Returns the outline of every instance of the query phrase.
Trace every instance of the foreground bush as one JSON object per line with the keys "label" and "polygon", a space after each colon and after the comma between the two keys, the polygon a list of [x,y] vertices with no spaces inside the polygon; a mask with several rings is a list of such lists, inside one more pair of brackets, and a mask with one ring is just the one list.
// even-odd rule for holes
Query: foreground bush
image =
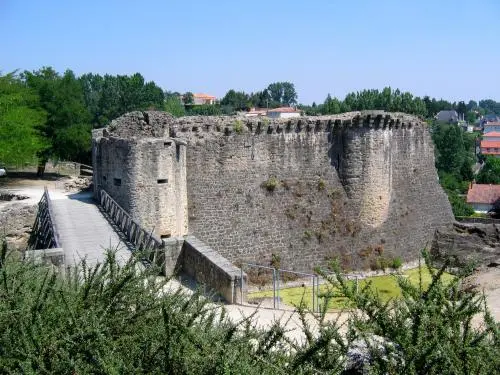
{"label": "foreground bush", "polygon": [[83,264],[80,269],[61,275],[47,267],[10,259],[4,243],[0,256],[0,373],[39,374],[264,374],[353,374],[368,371],[372,373],[437,374],[494,373],[500,364],[498,327],[486,313],[484,330],[475,330],[471,317],[484,311],[482,297],[460,292],[458,282],[448,286],[440,282],[440,273],[435,273],[430,287],[426,289],[411,286],[403,279],[399,280],[404,292],[404,299],[383,304],[369,288],[357,292],[339,276],[329,279],[336,291],[340,290],[359,308],[341,332],[336,322],[327,321],[326,310],[316,317],[318,326],[312,330],[306,320],[307,311],[299,306],[299,315],[304,323],[304,343],[292,342],[286,338],[286,331],[278,322],[265,332],[257,331],[247,320],[237,325],[227,319],[222,308],[209,302],[198,294],[187,296],[180,292],[163,293],[165,282],[156,279],[156,269],[144,269],[135,260],[122,267],[118,266],[111,252],[103,265],[90,269]]}

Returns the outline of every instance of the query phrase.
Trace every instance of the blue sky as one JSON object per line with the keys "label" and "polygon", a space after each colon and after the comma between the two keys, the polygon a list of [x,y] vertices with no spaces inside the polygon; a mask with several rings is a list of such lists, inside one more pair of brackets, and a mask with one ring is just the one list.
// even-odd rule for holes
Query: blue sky
{"label": "blue sky", "polygon": [[417,0],[374,0],[244,1],[200,1],[196,0],[130,1],[85,0],[75,1],[44,1],[0,0],[0,71],[5,73],[17,69],[35,70],[43,66],[52,66],[61,72],[68,68],[79,75],[87,72],[118,74],[141,73],[148,80],[153,80],[165,90],[203,92],[221,96],[231,88],[248,92],[260,90],[276,80],[294,82],[301,103],[322,102],[328,93],[341,98],[351,91],[389,86],[411,92],[420,96],[427,95],[452,100],[492,98],[500,101],[500,0]]}

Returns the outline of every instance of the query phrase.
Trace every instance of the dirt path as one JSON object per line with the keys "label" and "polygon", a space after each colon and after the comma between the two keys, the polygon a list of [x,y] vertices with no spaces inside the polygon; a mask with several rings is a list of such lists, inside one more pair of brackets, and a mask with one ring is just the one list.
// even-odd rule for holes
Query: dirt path
{"label": "dirt path", "polygon": [[491,268],[487,268],[483,270],[473,277],[473,282],[477,285],[480,290],[484,291],[487,301],[488,306],[493,316],[497,322],[500,322],[500,267],[493,267]]}

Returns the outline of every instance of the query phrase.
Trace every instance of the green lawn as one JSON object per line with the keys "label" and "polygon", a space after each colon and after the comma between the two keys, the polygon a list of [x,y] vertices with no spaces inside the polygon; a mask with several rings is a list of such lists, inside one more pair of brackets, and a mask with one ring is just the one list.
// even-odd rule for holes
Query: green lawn
{"label": "green lawn", "polygon": [[[375,290],[381,297],[384,300],[401,296],[401,291],[398,286],[396,276],[391,275],[378,276],[370,277],[359,281],[359,288],[363,288],[367,282],[371,282],[371,288]],[[312,308],[312,286],[299,287],[283,288],[279,291],[282,302],[294,306],[298,306],[303,298],[308,307]],[[340,309],[348,306],[346,298],[341,297],[337,297],[330,300],[329,305],[329,309]],[[419,268],[403,271],[403,275],[408,278],[413,285],[418,285],[419,281]],[[273,290],[267,290],[265,291],[253,292],[248,294],[248,299],[267,297],[273,297]],[[422,267],[422,283],[424,288],[430,284],[431,280],[431,276],[426,267]],[[320,294],[327,292],[331,287],[328,283],[320,285]],[[445,273],[443,277],[444,282],[449,281],[454,277],[450,274]]]}

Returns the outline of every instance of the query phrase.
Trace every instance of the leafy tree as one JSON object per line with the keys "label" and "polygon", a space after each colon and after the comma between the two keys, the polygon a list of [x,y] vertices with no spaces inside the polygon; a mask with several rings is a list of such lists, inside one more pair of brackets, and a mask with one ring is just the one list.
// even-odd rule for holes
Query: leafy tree
{"label": "leafy tree", "polygon": [[47,121],[41,128],[42,135],[50,142],[50,147],[39,155],[43,165],[49,158],[69,160],[86,163],[90,163],[91,133],[90,114],[85,105],[82,87],[72,71],[68,70],[61,76],[50,67],[45,67],[38,71],[32,72],[25,71],[24,75],[27,85],[38,92],[42,108],[47,112]]}
{"label": "leafy tree", "polygon": [[464,143],[463,130],[459,127],[455,125],[443,124],[435,124],[432,130],[432,134],[437,153],[436,158],[436,166],[438,170],[457,175],[458,176],[463,165],[467,152]]}
{"label": "leafy tree", "polygon": [[176,117],[180,117],[185,115],[185,109],[181,101],[180,96],[176,96],[172,95],[171,96],[167,96],[165,100],[164,109],[165,111],[170,113],[174,116]]}
{"label": "leafy tree", "polygon": [[475,112],[473,111],[468,111],[466,115],[466,120],[469,124],[473,124],[477,120],[477,116]]}
{"label": "leafy tree", "polygon": [[270,96],[269,92],[266,88],[265,90],[250,94],[250,102],[254,107],[263,108],[267,108],[271,106],[272,104],[272,100]]}
{"label": "leafy tree", "polygon": [[32,90],[25,86],[15,73],[10,73],[6,75],[0,75],[0,164],[16,164],[29,163],[34,161],[38,153],[45,149],[47,145],[42,138],[38,129],[46,121],[46,113],[40,106],[39,96]]}
{"label": "leafy tree", "polygon": [[91,120],[93,127],[101,127],[106,125],[112,120],[128,112],[137,110],[158,109],[163,109],[165,96],[162,89],[153,82],[146,82],[141,74],[136,73],[131,76],[121,75],[116,76],[106,75],[103,77],[89,73],[81,76],[79,80],[82,86],[85,104],[91,115]]}
{"label": "leafy tree", "polygon": [[322,112],[326,114],[337,114],[341,112],[341,105],[340,101],[336,98],[331,98],[330,94],[328,94],[323,105]]}
{"label": "leafy tree", "polygon": [[467,111],[467,107],[464,101],[459,101],[457,107],[457,112],[460,116],[465,115]]}
{"label": "leafy tree", "polygon": [[289,106],[293,105],[297,103],[297,94],[295,90],[294,84],[289,82],[275,82],[270,84],[267,88],[271,101],[272,107],[285,106]]}
{"label": "leafy tree", "polygon": [[215,105],[203,104],[204,105],[199,105],[187,107],[186,111],[186,115],[193,116],[200,115],[207,116],[222,115],[222,110],[220,106],[219,105]]}
{"label": "leafy tree", "polygon": [[183,103],[186,105],[190,105],[194,104],[194,96],[192,92],[186,92],[183,96]]}
{"label": "leafy tree", "polygon": [[231,107],[235,111],[241,111],[248,110],[250,106],[250,100],[249,95],[243,92],[238,92],[232,89],[226,93],[224,97],[221,101],[221,105]]}
{"label": "leafy tree", "polygon": [[101,76],[97,74],[88,73],[79,77],[79,81],[82,87],[85,105],[91,116],[91,122],[94,128],[103,127],[108,120],[103,121],[103,117],[105,109],[102,108],[102,98],[104,89],[105,79]]}
{"label": "leafy tree", "polygon": [[500,184],[500,158],[492,157],[493,156],[488,156],[482,168],[476,178],[476,182],[484,184]]}
{"label": "leafy tree", "polygon": [[488,113],[500,115],[500,102],[497,102],[491,99],[487,99],[483,100],[479,100],[479,107],[483,108],[488,115]]}
{"label": "leafy tree", "polygon": [[467,111],[472,111],[478,109],[478,103],[476,101],[472,100],[470,100],[467,105],[467,107],[466,105]]}

